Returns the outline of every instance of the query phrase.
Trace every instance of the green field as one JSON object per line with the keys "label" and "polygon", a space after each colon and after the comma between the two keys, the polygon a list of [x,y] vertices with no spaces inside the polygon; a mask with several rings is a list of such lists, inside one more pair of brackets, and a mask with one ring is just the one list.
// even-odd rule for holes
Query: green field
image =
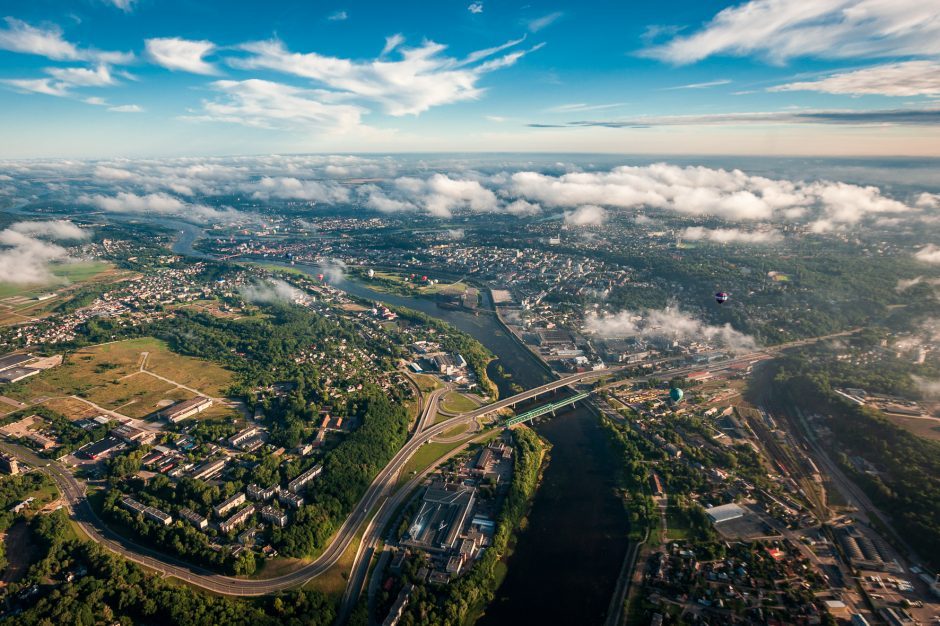
{"label": "green field", "polygon": [[96,261],[59,264],[51,268],[51,273],[61,280],[58,284],[46,285],[4,283],[0,281],[0,299],[15,296],[33,297],[39,295],[53,292],[56,288],[67,284],[85,282],[112,268],[112,264]]}
{"label": "green field", "polygon": [[[56,398],[75,395],[106,408],[136,418],[143,417],[175,401],[192,398],[197,394],[176,385],[183,385],[210,397],[220,397],[233,380],[232,373],[212,363],[170,352],[165,343],[154,338],[142,338],[92,346],[67,355],[62,365],[46,371],[35,377],[6,389],[6,395],[25,402],[35,402],[44,398]],[[81,417],[80,411],[66,413],[73,417]],[[165,377],[172,383],[158,378],[150,373]]]}
{"label": "green field", "polygon": [[478,404],[466,396],[460,393],[451,391],[444,395],[440,406],[442,410],[452,413],[462,413],[474,410],[478,407]]}
{"label": "green field", "polygon": [[[116,269],[113,265],[103,262],[89,261],[56,265],[52,269],[52,273],[59,278],[54,283],[38,285],[34,284],[28,285],[8,283],[0,283],[0,325],[15,324],[46,315],[62,303],[69,300],[75,292],[83,287],[98,283],[113,283],[132,275],[128,271]],[[42,300],[37,298],[48,295],[53,296]]]}

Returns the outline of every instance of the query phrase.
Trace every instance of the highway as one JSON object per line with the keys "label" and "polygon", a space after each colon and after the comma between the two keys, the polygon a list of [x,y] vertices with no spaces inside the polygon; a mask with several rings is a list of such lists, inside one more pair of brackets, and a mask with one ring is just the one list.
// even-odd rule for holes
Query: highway
{"label": "highway", "polygon": [[285,589],[299,586],[323,573],[336,563],[354,539],[356,532],[379,502],[383,502],[382,512],[396,486],[400,471],[415,452],[428,441],[457,425],[565,386],[609,375],[612,369],[572,375],[432,425],[426,424],[436,412],[438,394],[423,405],[420,421],[426,427],[413,435],[378,475],[322,553],[310,563],[287,574],[269,579],[242,579],[216,574],[204,568],[188,564],[160,552],[144,547],[113,532],[97,516],[85,496],[86,486],[59,463],[39,458],[26,448],[2,443],[3,449],[53,477],[66,499],[76,522],[90,538],[110,550],[130,560],[209,591],[225,595],[248,596],[266,595]]}
{"label": "highway", "polygon": [[[88,536],[108,549],[130,560],[212,592],[226,595],[247,596],[267,595],[288,588],[300,586],[326,571],[337,562],[354,539],[357,531],[378,505],[374,529],[379,529],[416,482],[417,476],[391,498],[396,489],[398,476],[405,464],[421,446],[455,426],[475,420],[490,413],[527,401],[560,388],[592,381],[619,373],[630,366],[613,366],[603,370],[572,374],[437,423],[432,424],[440,394],[431,396],[424,405],[415,432],[388,464],[380,471],[353,510],[321,554],[311,562],[287,574],[268,579],[242,579],[216,574],[137,544],[113,532],[98,518],[85,496],[86,487],[61,464],[41,459],[25,448],[7,444],[0,447],[52,476],[65,496],[76,522]],[[658,377],[673,376],[700,370],[719,371],[738,363],[769,357],[769,352],[826,338],[805,340],[746,355],[724,362],[684,367],[650,374]],[[358,597],[358,589],[354,589],[352,602]],[[674,359],[663,359],[654,363],[661,364]]]}

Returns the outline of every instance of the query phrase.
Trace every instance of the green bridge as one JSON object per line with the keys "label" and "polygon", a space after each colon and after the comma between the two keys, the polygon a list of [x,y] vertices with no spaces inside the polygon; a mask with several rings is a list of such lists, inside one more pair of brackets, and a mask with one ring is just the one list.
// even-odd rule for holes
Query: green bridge
{"label": "green bridge", "polygon": [[504,423],[504,427],[510,427],[549,413],[553,414],[556,410],[575,403],[588,397],[590,392],[582,392],[560,401],[549,403],[514,416],[508,419]]}

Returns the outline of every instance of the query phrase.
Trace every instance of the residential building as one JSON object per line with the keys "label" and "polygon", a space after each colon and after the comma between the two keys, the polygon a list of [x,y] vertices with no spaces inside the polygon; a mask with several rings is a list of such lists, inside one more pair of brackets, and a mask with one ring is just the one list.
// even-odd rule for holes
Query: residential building
{"label": "residential building", "polygon": [[240,492],[223,501],[223,502],[213,508],[216,517],[222,517],[233,509],[246,501],[246,496],[244,492]]}
{"label": "residential building", "polygon": [[190,523],[199,530],[206,530],[208,527],[208,520],[204,517],[193,511],[187,508],[182,508],[179,512],[180,517]]}
{"label": "residential building", "polygon": [[321,464],[317,464],[301,474],[288,484],[288,490],[296,494],[300,492],[308,483],[321,474],[323,468]]}
{"label": "residential building", "polygon": [[271,523],[279,527],[285,527],[288,522],[288,517],[286,513],[272,506],[269,505],[262,508],[261,513],[262,519]]}
{"label": "residential building", "polygon": [[219,527],[222,532],[227,533],[241,525],[251,517],[255,512],[255,505],[250,505],[235,513],[230,517],[219,524]]}

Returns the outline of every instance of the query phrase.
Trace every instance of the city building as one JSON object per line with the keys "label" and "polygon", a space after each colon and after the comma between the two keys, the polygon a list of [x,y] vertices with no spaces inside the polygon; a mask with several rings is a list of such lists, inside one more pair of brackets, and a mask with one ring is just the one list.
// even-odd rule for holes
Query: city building
{"label": "city building", "polygon": [[19,473],[19,467],[18,460],[13,456],[5,454],[0,454],[0,470],[8,474],[14,475]]}
{"label": "city building", "polygon": [[176,423],[201,412],[212,405],[212,400],[203,396],[199,396],[189,400],[179,402],[159,412],[161,418],[171,423]]}
{"label": "city building", "polygon": [[213,510],[216,516],[221,518],[230,511],[246,501],[246,496],[244,492],[240,492],[225,500],[214,508]]}
{"label": "city building", "polygon": [[129,444],[143,445],[152,443],[156,436],[156,432],[142,429],[126,424],[121,424],[111,430],[111,435],[120,439]]}
{"label": "city building", "polygon": [[129,496],[124,496],[121,500],[122,505],[133,513],[142,515],[146,518],[168,527],[172,522],[172,517],[164,512],[154,507],[147,506],[134,499]]}
{"label": "city building", "polygon": [[285,527],[288,522],[288,517],[286,513],[272,506],[269,505],[262,508],[261,513],[262,519],[280,527]]}
{"label": "city building", "polygon": [[427,488],[419,509],[408,529],[403,544],[433,552],[447,551],[453,549],[475,501],[475,490],[461,485],[438,485]]}
{"label": "city building", "polygon": [[219,524],[219,527],[222,532],[227,533],[235,529],[249,519],[255,512],[255,505],[250,505],[235,513],[230,517]]}
{"label": "city building", "polygon": [[300,475],[288,484],[288,490],[296,494],[299,493],[307,484],[322,473],[323,465],[317,464]]}
{"label": "city building", "polygon": [[206,530],[208,527],[208,520],[204,517],[193,511],[187,508],[181,508],[179,512],[180,517],[190,523],[199,530]]}
{"label": "city building", "polygon": [[219,459],[214,461],[210,461],[196,468],[191,475],[192,479],[205,480],[219,473],[224,467],[226,463],[226,459]]}
{"label": "city building", "polygon": [[262,488],[258,485],[253,483],[248,485],[247,490],[247,497],[256,501],[266,501],[272,498],[277,493],[278,489],[277,485],[270,486],[266,488]]}
{"label": "city building", "polygon": [[302,496],[290,492],[290,491],[278,488],[278,500],[280,504],[288,506],[295,509],[299,509],[304,504],[304,500]]}

